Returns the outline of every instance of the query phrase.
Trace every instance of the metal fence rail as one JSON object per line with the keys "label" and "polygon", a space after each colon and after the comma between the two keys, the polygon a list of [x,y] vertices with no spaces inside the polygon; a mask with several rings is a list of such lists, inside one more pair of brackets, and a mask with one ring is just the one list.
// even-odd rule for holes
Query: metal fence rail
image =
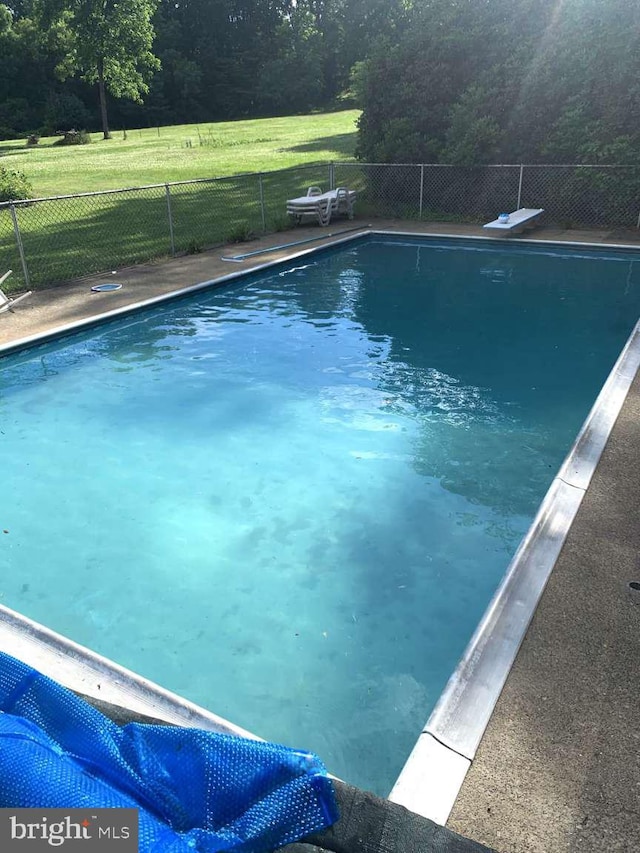
{"label": "metal fence rail", "polygon": [[171,183],[127,189],[70,195],[0,204],[0,270],[13,268],[12,290],[41,286],[150,259],[203,249],[248,238],[253,234],[281,230],[289,224],[285,211],[286,199],[304,194],[309,185],[328,187],[346,186],[357,191],[357,213],[362,216],[479,223],[504,210],[514,210],[522,206],[544,208],[546,221],[565,226],[640,228],[640,166],[540,165],[505,165],[466,167],[437,164],[367,164],[350,162],[303,166],[277,171]]}

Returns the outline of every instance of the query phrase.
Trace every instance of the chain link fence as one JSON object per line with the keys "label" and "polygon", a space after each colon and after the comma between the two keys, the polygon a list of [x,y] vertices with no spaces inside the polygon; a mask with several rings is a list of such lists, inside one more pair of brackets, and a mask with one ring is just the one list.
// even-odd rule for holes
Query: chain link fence
{"label": "chain link fence", "polygon": [[522,192],[527,206],[544,208],[546,220],[568,227],[584,226],[591,227],[640,227],[640,167],[626,166],[523,166]]}
{"label": "chain link fence", "polygon": [[520,207],[545,208],[545,222],[565,227],[637,228],[640,223],[640,166],[541,166],[507,165],[464,167],[439,164],[403,165],[340,163],[333,166],[336,185],[345,185],[358,190],[358,214],[365,216],[384,216],[398,218],[466,222],[482,222],[493,218],[501,211],[512,211]]}
{"label": "chain link fence", "polygon": [[10,278],[4,282],[3,288],[7,290],[20,289],[23,283],[21,272],[21,258],[18,240],[20,235],[14,222],[16,211],[8,206],[0,206],[0,271],[0,277],[9,269],[14,270],[19,275],[15,278]]}
{"label": "chain link fence", "polygon": [[356,212],[359,217],[379,217],[450,222],[480,222],[495,218],[498,212],[525,207],[545,208],[545,222],[565,227],[636,228],[640,226],[640,166],[534,166],[506,165],[467,167],[427,164],[366,164],[353,162],[309,165],[277,171],[0,204],[0,272],[13,268],[14,274],[7,282],[12,290],[41,286],[160,257],[196,251],[284,229],[292,225],[285,212],[287,199],[306,194],[308,186],[317,185],[324,189],[345,186],[357,193]]}

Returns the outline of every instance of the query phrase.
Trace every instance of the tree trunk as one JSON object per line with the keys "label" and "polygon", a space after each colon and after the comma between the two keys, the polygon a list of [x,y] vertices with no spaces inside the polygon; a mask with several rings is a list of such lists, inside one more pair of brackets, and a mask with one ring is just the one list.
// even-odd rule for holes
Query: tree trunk
{"label": "tree trunk", "polygon": [[112,138],[109,130],[107,113],[103,66],[103,61],[99,59],[98,66],[98,79],[99,95],[103,134],[103,139],[107,140]]}

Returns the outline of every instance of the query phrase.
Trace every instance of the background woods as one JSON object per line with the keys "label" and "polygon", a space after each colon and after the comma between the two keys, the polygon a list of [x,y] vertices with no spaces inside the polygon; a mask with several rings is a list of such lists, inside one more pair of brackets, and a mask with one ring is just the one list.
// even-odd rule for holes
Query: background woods
{"label": "background woods", "polygon": [[[496,0],[124,0],[117,4],[82,0],[12,0],[0,5],[0,139],[76,128],[115,129],[299,113],[356,105],[362,109],[358,153],[372,162],[437,162],[467,165],[495,162],[635,163],[640,155],[640,6],[635,0],[522,0],[509,4]],[[101,76],[109,124],[98,107]]]}

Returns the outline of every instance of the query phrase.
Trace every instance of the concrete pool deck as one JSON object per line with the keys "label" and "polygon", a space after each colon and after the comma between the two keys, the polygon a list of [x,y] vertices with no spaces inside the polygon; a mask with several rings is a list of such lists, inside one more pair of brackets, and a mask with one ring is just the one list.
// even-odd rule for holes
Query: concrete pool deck
{"label": "concrete pool deck", "polygon": [[[640,646],[640,610],[628,593],[628,581],[640,581],[637,557],[640,541],[636,507],[640,506],[640,487],[635,477],[639,447],[635,425],[640,414],[640,382],[636,377],[522,646],[449,821],[450,827],[503,853],[640,850],[640,735],[636,729],[640,708],[639,693],[633,679]],[[295,246],[231,264],[220,260],[220,256],[256,251],[324,233],[320,228],[301,228],[210,252],[119,270],[117,275],[97,276],[36,292],[10,313],[0,314],[0,343],[6,343],[201,282],[287,256]],[[640,236],[604,231],[567,231],[541,227],[525,236],[529,239],[636,245],[640,248]],[[372,225],[378,230],[487,237],[479,226],[373,220]],[[110,280],[124,283],[121,292],[92,294],[91,285]],[[358,222],[325,229],[335,236]]]}

